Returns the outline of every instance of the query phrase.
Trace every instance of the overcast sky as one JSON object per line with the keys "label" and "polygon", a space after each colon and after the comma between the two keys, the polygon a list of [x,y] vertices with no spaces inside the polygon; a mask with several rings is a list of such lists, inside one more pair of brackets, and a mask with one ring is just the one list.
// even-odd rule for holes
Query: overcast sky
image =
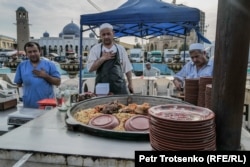
{"label": "overcast sky", "polygon": [[[5,35],[11,37],[16,38],[16,10],[21,6],[27,10],[29,14],[30,32],[30,36],[32,36],[39,39],[46,30],[50,35],[50,37],[58,37],[59,33],[62,31],[63,27],[72,21],[78,25],[80,21],[80,15],[84,14],[95,13],[99,12],[95,7],[90,4],[88,0],[0,0],[0,35]],[[181,3],[190,7],[195,7],[205,12],[206,18],[206,25],[208,25],[207,32],[205,35],[209,40],[214,41],[215,39],[216,26],[217,10],[218,0],[176,0],[177,5]],[[125,2],[127,0],[90,0],[103,11],[115,9]],[[169,3],[173,2],[171,0],[162,0]],[[88,34],[84,34],[84,36],[88,36]],[[131,39],[128,43],[132,43]],[[123,39],[123,41],[127,39]]]}

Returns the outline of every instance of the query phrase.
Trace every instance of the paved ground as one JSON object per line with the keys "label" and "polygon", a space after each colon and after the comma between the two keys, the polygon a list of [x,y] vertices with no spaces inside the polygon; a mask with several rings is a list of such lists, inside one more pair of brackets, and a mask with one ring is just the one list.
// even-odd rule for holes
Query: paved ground
{"label": "paved ground", "polygon": [[250,135],[249,131],[245,128],[242,128],[241,139],[241,144],[242,150],[246,150],[250,151]]}

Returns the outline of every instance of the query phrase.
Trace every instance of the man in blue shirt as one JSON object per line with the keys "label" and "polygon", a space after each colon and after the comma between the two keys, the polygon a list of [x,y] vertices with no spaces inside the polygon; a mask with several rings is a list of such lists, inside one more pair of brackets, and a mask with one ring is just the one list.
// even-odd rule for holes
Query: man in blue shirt
{"label": "man in blue shirt", "polygon": [[48,98],[55,98],[54,92],[53,89],[53,85],[58,86],[59,86],[61,82],[60,75],[54,63],[48,60],[42,59],[40,57],[41,49],[38,43],[34,42],[29,42],[25,44],[24,49],[29,59],[22,62],[18,65],[15,76],[14,81],[19,87],[23,87],[23,106],[27,108],[38,108],[39,106],[37,102],[40,100]]}
{"label": "man in blue shirt", "polygon": [[183,89],[185,79],[194,78],[198,78],[207,76],[212,77],[213,73],[213,60],[208,60],[203,44],[197,43],[193,43],[195,44],[191,44],[189,48],[190,58],[191,56],[192,61],[188,62],[174,77],[174,78],[173,82],[177,90],[182,90],[182,87]]}

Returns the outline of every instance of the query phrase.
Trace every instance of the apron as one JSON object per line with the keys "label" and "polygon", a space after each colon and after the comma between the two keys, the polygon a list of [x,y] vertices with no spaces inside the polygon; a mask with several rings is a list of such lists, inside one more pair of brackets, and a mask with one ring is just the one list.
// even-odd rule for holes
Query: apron
{"label": "apron", "polygon": [[[121,66],[120,62],[120,58],[118,49],[116,45],[115,44],[117,51],[115,55],[115,57],[116,58],[105,61],[97,70],[96,73],[95,85],[97,85],[99,83],[109,83],[110,87],[110,92],[114,94],[128,94],[127,88],[126,85],[126,81],[125,81]],[[101,45],[101,49],[100,58],[102,55],[102,49],[103,45]]]}

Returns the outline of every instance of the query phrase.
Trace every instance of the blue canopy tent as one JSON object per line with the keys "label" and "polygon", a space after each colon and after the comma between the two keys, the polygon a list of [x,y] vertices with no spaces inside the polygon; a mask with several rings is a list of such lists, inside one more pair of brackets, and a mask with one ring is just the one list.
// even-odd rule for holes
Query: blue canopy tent
{"label": "blue canopy tent", "polygon": [[[200,11],[199,9],[189,7],[182,5],[177,5],[164,2],[157,0],[129,0],[114,10],[98,13],[81,15],[80,18],[80,46],[82,46],[82,33],[91,30],[95,33],[94,29],[98,28],[103,23],[109,23],[113,25],[116,38],[128,36],[133,36],[141,38],[146,39],[163,35],[169,35],[178,37],[183,38],[193,29],[195,30],[199,39],[207,43],[211,42],[208,40],[199,33]],[[79,74],[80,79],[79,84],[82,85],[82,73]],[[80,64],[82,67],[82,60],[80,57]],[[80,47],[80,53],[82,53],[82,47]],[[83,30],[83,26],[88,27]],[[81,85],[79,92],[81,93]]]}

